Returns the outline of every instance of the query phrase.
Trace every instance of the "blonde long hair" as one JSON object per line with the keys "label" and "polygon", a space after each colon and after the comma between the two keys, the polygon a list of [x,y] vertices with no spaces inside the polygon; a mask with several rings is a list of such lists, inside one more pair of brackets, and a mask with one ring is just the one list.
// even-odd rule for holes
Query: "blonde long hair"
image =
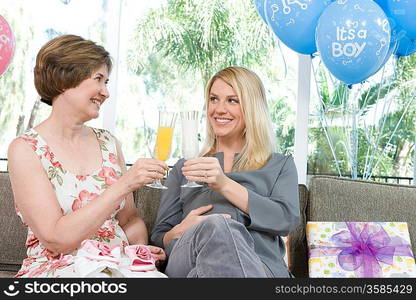
{"label": "blonde long hair", "polygon": [[[234,171],[243,171],[259,169],[265,165],[275,150],[275,142],[270,115],[265,94],[264,87],[260,79],[254,72],[242,67],[233,66],[224,69],[218,72],[208,81],[205,91],[205,108],[208,112],[208,107],[211,88],[215,80],[220,79],[232,87],[239,99],[246,126],[244,133],[245,142],[243,148],[232,169]],[[201,152],[201,156],[207,156],[216,152],[218,142],[207,117],[207,125],[206,140]]]}

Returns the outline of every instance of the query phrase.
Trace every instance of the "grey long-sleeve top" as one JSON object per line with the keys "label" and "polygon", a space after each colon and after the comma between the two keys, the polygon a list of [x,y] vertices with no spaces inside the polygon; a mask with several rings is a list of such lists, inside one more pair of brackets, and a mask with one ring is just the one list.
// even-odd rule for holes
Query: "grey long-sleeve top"
{"label": "grey long-sleeve top", "polygon": [[[184,163],[184,159],[179,160],[171,170],[165,183],[169,189],[163,191],[155,226],[151,234],[151,242],[155,245],[164,248],[163,241],[164,234],[180,223],[191,210],[205,205],[212,204],[214,208],[205,214],[224,213],[230,214],[232,218],[244,224],[253,238],[256,252],[264,263],[275,276],[287,277],[287,268],[283,258],[285,251],[284,244],[280,236],[286,236],[299,224],[300,218],[297,173],[295,165],[292,157],[274,153],[264,167],[258,170],[224,173],[231,179],[246,187],[248,191],[248,214],[243,212],[232,204],[222,195],[208,188],[207,183],[198,188],[180,188],[187,180],[182,174],[181,169]],[[168,257],[177,239],[173,239],[165,249]],[[219,152],[214,155],[219,161],[222,168],[224,168],[223,153]]]}

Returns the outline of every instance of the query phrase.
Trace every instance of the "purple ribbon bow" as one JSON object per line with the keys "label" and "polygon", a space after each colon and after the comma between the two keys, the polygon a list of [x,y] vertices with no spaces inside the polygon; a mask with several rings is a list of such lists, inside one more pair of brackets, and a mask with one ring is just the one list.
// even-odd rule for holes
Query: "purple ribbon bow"
{"label": "purple ribbon bow", "polygon": [[354,271],[357,277],[382,277],[382,269],[379,262],[392,265],[394,256],[408,256],[413,257],[409,244],[401,238],[397,236],[390,237],[380,224],[360,222],[346,222],[348,230],[344,230],[331,236],[331,241],[335,246],[317,246],[309,250],[309,257],[330,256],[336,255],[340,266],[345,270],[350,271]]}

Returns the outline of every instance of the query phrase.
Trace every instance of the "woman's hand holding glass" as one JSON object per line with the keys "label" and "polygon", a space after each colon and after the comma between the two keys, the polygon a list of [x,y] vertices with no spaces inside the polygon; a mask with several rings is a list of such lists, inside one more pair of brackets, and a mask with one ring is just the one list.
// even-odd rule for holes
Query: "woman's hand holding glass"
{"label": "woman's hand holding glass", "polygon": [[[199,123],[198,115],[198,111],[185,111],[181,113],[182,137],[182,153],[184,158],[188,160],[197,157],[199,153],[198,128],[198,121]],[[193,181],[190,180],[185,184],[180,187],[199,187],[203,186]]]}
{"label": "woman's hand holding glass", "polygon": [[216,191],[220,191],[225,185],[228,179],[228,177],[224,173],[218,160],[216,157],[200,157],[188,160],[184,164],[182,168],[183,175],[189,180],[192,181],[203,182],[207,183],[210,188]]}
{"label": "woman's hand holding glass", "polygon": [[132,192],[138,188],[150,183],[154,182],[155,180],[159,180],[163,178],[166,173],[168,169],[167,165],[163,162],[155,159],[149,158],[140,158],[124,173],[120,180],[125,183],[129,191]]}

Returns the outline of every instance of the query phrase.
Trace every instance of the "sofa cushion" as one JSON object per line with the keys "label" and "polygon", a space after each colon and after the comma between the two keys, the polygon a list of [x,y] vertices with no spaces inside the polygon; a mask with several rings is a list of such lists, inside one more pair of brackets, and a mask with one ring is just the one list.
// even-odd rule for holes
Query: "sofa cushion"
{"label": "sofa cushion", "polygon": [[15,212],[14,200],[8,173],[0,173],[0,229],[1,227],[0,236],[0,271],[8,271],[17,272],[20,268],[22,261],[26,256],[26,252],[25,243],[27,234],[27,230]]}
{"label": "sofa cushion", "polygon": [[382,183],[327,176],[315,176],[310,179],[308,190],[306,187],[299,185],[300,205],[302,215],[301,224],[289,235],[290,259],[290,270],[297,277],[308,277],[308,256],[305,230],[307,221],[400,221],[408,223],[413,252],[416,253],[416,220],[413,213],[416,209],[416,187],[404,185]]}
{"label": "sofa cushion", "polygon": [[[316,176],[311,179],[309,187],[309,203],[307,209],[307,221],[366,221],[385,222],[389,221],[404,222],[408,223],[413,252],[416,253],[416,220],[415,216],[416,206],[416,187],[405,185],[381,183],[376,182],[325,176]],[[307,259],[302,263],[307,264]]]}

